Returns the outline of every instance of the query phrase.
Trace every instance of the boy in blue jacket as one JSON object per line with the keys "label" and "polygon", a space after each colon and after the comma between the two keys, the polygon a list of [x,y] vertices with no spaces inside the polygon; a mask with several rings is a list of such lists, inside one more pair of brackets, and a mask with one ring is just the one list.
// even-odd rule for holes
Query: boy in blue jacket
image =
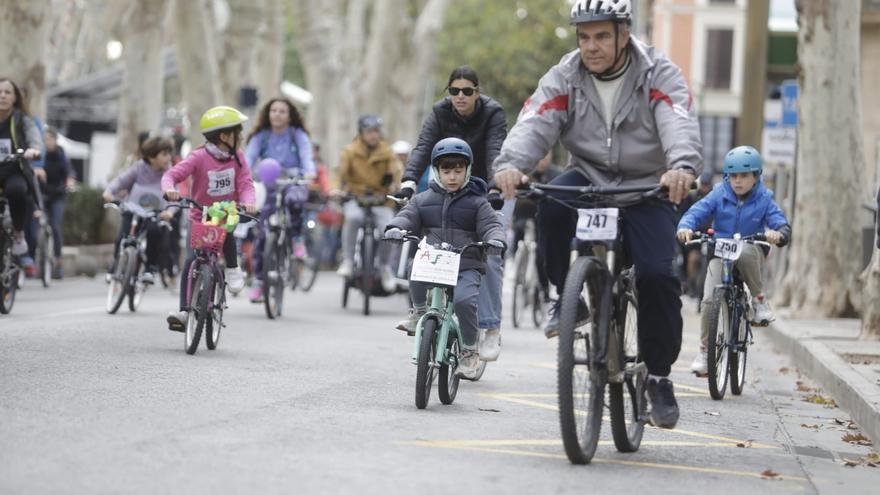
{"label": "boy in blue jacket", "polygon": [[[446,138],[435,144],[432,153],[432,180],[428,190],[414,196],[411,202],[386,226],[385,239],[403,239],[405,232],[426,237],[429,244],[437,245],[444,242],[458,248],[479,241],[489,244],[492,254],[501,254],[505,248],[505,234],[497,215],[486,199],[487,187],[485,182],[471,175],[473,154],[467,142],[457,138]],[[462,253],[459,266],[458,283],[454,291],[454,311],[458,318],[462,336],[460,360],[455,374],[467,379],[475,379],[479,366],[477,300],[482,276],[485,272],[485,257],[479,250],[471,249]],[[418,320],[426,313],[428,284],[410,280],[410,291],[413,307],[408,318],[400,322],[397,328],[414,336]]]}
{"label": "boy in blue jacket", "polygon": [[[679,222],[677,236],[680,242],[685,243],[692,239],[694,229],[712,218],[715,238],[733,238],[734,234],[745,236],[764,233],[768,243],[781,247],[790,241],[791,227],[783,212],[773,200],[773,193],[766,189],[761,178],[763,162],[757,150],[749,146],[733,148],[725,157],[723,169],[725,176],[723,182],[715,186],[711,192],[687,211]],[[740,258],[736,261],[735,266],[752,294],[754,307],[753,323],[763,327],[773,321],[775,317],[763,293],[762,267],[766,254],[758,245],[745,244]],[[721,284],[721,259],[712,259],[708,266],[702,302],[704,306],[711,302],[714,288]],[[691,366],[692,372],[702,375],[707,373],[706,352],[708,326],[703,322],[701,334],[701,351]]]}

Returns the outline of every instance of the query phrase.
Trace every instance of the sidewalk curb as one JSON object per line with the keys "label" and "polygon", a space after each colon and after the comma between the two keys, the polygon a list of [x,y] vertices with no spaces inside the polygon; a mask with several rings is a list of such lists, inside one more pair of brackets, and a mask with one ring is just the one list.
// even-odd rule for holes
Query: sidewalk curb
{"label": "sidewalk curb", "polygon": [[791,356],[796,366],[822,387],[829,394],[833,397],[841,408],[847,411],[862,430],[873,441],[875,446],[880,445],[880,388],[855,371],[849,364],[825,344],[811,337],[798,336],[788,328],[785,322],[778,320],[765,329],[767,334],[777,348]]}

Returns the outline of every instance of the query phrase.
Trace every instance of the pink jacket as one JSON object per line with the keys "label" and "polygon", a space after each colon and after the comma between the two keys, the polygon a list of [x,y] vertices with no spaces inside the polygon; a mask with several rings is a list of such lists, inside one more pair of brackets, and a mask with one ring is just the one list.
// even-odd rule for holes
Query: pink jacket
{"label": "pink jacket", "polygon": [[[163,176],[161,182],[162,191],[167,191],[176,188],[176,184],[183,182],[188,178],[192,177],[191,198],[204,206],[208,206],[217,201],[234,200],[241,205],[254,205],[256,200],[255,190],[251,171],[242,152],[237,152],[242,167],[238,166],[237,160],[220,161],[211,156],[205,148],[197,148],[186,158],[167,171]],[[193,208],[190,212],[191,219],[195,221],[201,221],[201,211]]]}

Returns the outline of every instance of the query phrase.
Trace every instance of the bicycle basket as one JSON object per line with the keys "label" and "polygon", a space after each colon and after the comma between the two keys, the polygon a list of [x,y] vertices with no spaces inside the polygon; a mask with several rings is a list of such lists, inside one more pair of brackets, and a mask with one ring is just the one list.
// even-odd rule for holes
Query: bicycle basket
{"label": "bicycle basket", "polygon": [[193,249],[198,250],[202,250],[218,254],[222,252],[223,246],[227,233],[226,229],[222,226],[217,226],[206,224],[199,222],[193,222],[191,229],[190,244]]}

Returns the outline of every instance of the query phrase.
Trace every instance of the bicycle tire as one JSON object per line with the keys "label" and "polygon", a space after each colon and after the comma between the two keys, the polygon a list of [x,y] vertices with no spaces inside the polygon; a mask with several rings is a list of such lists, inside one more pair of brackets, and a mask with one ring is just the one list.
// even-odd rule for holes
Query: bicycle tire
{"label": "bicycle tire", "polygon": [[366,235],[366,231],[363,240],[363,247],[361,259],[362,260],[361,281],[361,290],[364,299],[363,304],[363,314],[368,317],[370,313],[370,301],[373,289],[375,276],[374,251],[374,240],[372,235]]}
{"label": "bicycle tire", "polygon": [[[266,238],[264,248],[262,271],[262,293],[265,312],[269,319],[275,319],[281,316],[281,307],[283,300],[284,283],[281,277],[278,252],[275,248],[277,243],[277,234],[273,233],[269,233]],[[274,281],[268,274],[273,271],[277,274]],[[280,293],[278,287],[279,282],[281,284]]]}
{"label": "bicycle tire", "polygon": [[[646,371],[627,374],[622,383],[609,383],[608,390],[612,434],[615,446],[619,452],[630,453],[638,451],[643,436],[647,407],[645,388],[647,375]],[[638,349],[638,334],[637,301],[632,294],[624,294],[619,300],[617,309],[616,330],[612,335],[617,339],[620,362],[623,368],[637,366],[641,361]]]}
{"label": "bicycle tire", "polygon": [[51,253],[52,249],[51,241],[52,237],[51,232],[47,232],[46,226],[41,226],[39,232],[37,243],[38,247],[36,260],[38,272],[38,276],[44,288],[49,288],[51,281],[51,277],[53,266]]}
{"label": "bicycle tire", "polygon": [[109,314],[115,314],[121,306],[128,293],[129,278],[127,275],[127,271],[129,263],[129,251],[126,249],[121,249],[113,272],[108,287],[108,292],[106,305],[106,309]]}
{"label": "bicycle tire", "polygon": [[204,265],[193,275],[192,290],[192,299],[190,304],[184,338],[185,338],[185,351],[191,355],[196,353],[207,319],[210,318],[208,305],[209,303],[209,291],[213,286],[213,273],[208,265]]}
{"label": "bicycle tire", "polygon": [[341,305],[343,309],[347,308],[348,301],[349,297],[350,283],[348,278],[344,278],[343,283],[342,300]]}
{"label": "bicycle tire", "polygon": [[129,264],[128,273],[132,274],[129,280],[128,305],[130,311],[135,312],[141,303],[146,287],[140,280],[140,273],[143,268],[138,252],[132,246],[129,256]]}
{"label": "bicycle tire", "polygon": [[222,326],[221,322],[222,320],[224,288],[222,283],[215,282],[211,291],[212,297],[209,302],[210,312],[210,316],[206,321],[205,337],[206,339],[206,347],[210,350],[215,350],[219,343]]}
{"label": "bicycle tire", "polygon": [[304,292],[309,292],[315,284],[318,275],[320,263],[316,253],[320,253],[320,245],[311,238],[313,234],[310,232],[306,236],[305,244],[307,256],[300,261],[302,268],[298,273],[299,281],[299,288]]}
{"label": "bicycle tire", "polygon": [[523,318],[523,312],[524,308],[527,303],[527,299],[523,297],[525,290],[526,265],[528,258],[526,251],[525,243],[521,242],[514,257],[514,266],[515,270],[514,287],[512,293],[511,315],[514,328],[519,328]]}
{"label": "bicycle tire", "polygon": [[447,343],[448,363],[441,364],[438,373],[438,393],[441,403],[445,405],[449,405],[453,403],[456,397],[460,381],[460,377],[455,375],[458,362],[458,357],[460,350],[460,345],[456,334],[450,333]]}
{"label": "bicycle tire", "polygon": [[736,349],[731,348],[729,356],[730,382],[730,390],[733,395],[741,395],[743,391],[745,384],[748,344],[747,340],[748,334],[746,318],[741,314],[739,318],[738,331],[738,344]]}
{"label": "bicycle tire", "polygon": [[434,352],[436,348],[435,335],[437,327],[437,320],[434,318],[428,318],[424,322],[421,334],[421,340],[419,344],[419,352],[417,360],[417,369],[415,389],[415,404],[418,409],[424,409],[429,402],[431,390],[436,369],[431,362],[436,353]]}
{"label": "bicycle tire", "polygon": [[532,293],[530,296],[532,300],[532,308],[531,313],[533,325],[537,328],[541,328],[546,318],[547,314],[541,288],[537,285],[532,289]]}
{"label": "bicycle tire", "polygon": [[[557,382],[561,436],[567,457],[574,464],[588,464],[596,451],[601,425],[607,372],[593,367],[590,341],[595,341],[603,318],[607,320],[610,315],[598,313],[596,280],[587,280],[597,276],[590,274],[590,264],[595,261],[585,256],[577,259],[569,269],[564,288],[559,321]],[[577,313],[579,298],[585,286],[592,303],[590,308],[596,308],[592,314],[589,335],[576,331]],[[586,368],[588,382],[581,388],[574,377],[576,365]],[[576,399],[579,391],[581,398],[586,398],[583,409],[577,409]],[[578,425],[579,416],[585,418],[582,425]]]}
{"label": "bicycle tire", "polygon": [[716,292],[708,306],[703,308],[703,324],[707,331],[707,360],[708,382],[710,396],[715,400],[722,400],[726,391],[729,374],[729,355],[727,351],[727,338],[730,321],[728,308],[722,292]]}
{"label": "bicycle tire", "polygon": [[[14,306],[19,280],[18,271],[21,270],[13,265],[8,273],[0,274],[0,303],[0,314],[9,314]],[[6,267],[5,261],[1,260],[0,269],[5,271]],[[6,256],[11,255],[7,251]]]}

